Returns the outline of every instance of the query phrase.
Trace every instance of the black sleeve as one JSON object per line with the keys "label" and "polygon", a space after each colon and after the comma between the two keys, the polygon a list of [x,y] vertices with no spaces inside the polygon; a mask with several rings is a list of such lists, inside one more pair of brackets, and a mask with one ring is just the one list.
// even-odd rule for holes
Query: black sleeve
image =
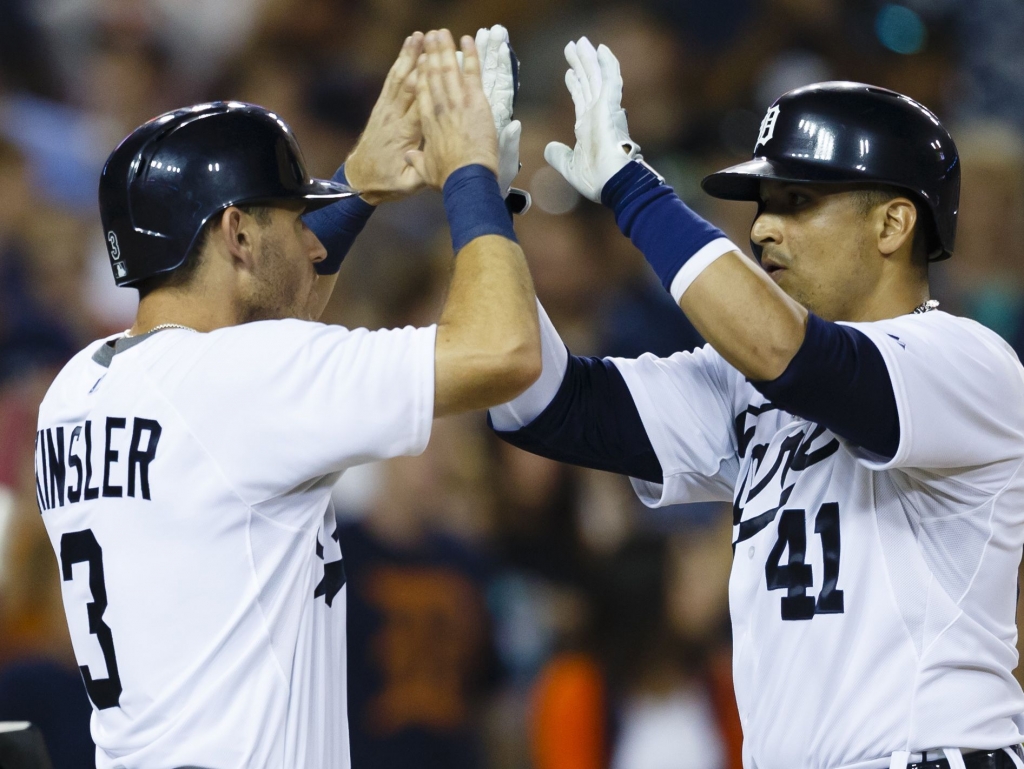
{"label": "black sleeve", "polygon": [[895,455],[899,445],[900,427],[896,401],[890,376],[881,353],[867,336],[854,328],[827,322],[810,313],[804,342],[783,374],[775,380],[751,383],[756,389],[785,411],[824,426],[836,434],[865,449],[889,459]]}
{"label": "black sleeve", "polygon": [[516,431],[494,431],[502,440],[535,454],[559,461],[590,468],[614,472],[660,484],[663,479],[662,470],[625,380],[612,362],[597,358],[583,358],[570,355],[565,375],[557,393],[549,405],[530,424]]}

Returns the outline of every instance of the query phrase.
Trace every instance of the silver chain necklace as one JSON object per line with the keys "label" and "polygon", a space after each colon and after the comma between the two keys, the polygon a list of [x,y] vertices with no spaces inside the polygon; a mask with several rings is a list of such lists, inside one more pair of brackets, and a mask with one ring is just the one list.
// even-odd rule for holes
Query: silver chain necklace
{"label": "silver chain necklace", "polygon": [[[161,330],[175,328],[190,331],[194,333],[199,333],[196,329],[181,324],[169,323],[156,325],[144,334],[152,333]],[[132,338],[136,336],[131,333],[130,329],[124,332],[124,338]]]}
{"label": "silver chain necklace", "polygon": [[934,299],[929,299],[924,302],[914,309],[911,314],[922,314],[937,309],[939,305],[939,301]]}

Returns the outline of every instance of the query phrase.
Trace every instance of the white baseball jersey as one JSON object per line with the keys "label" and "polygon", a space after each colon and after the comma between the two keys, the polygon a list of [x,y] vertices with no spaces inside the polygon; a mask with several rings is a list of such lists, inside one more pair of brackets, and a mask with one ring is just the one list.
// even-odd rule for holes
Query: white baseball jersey
{"label": "white baseball jersey", "polygon": [[36,455],[37,499],[61,569],[63,598],[74,648],[94,709],[91,726],[99,769],[197,766],[210,768],[347,769],[349,762],[346,704],[345,578],[330,499],[331,486],[344,469],[363,462],[422,451],[428,441],[433,409],[435,328],[368,332],[293,320],[256,322],[203,334],[170,329],[133,339],[113,338],[95,343],[67,363],[41,404]]}
{"label": "white baseball jersey", "polygon": [[1015,614],[1017,575],[1024,538],[1024,373],[1013,351],[997,335],[974,322],[938,311],[854,325],[877,345],[890,372],[900,420],[900,446],[891,460],[869,455],[823,428],[775,408],[711,347],[662,359],[613,360],[627,383],[664,472],[663,485],[633,479],[635,491],[649,507],[709,499],[733,502],[734,558],[730,584],[735,686],[744,735],[746,769],[865,769],[888,766],[891,753],[948,747],[995,749],[1022,741],[1024,695],[1011,673],[1017,663]]}

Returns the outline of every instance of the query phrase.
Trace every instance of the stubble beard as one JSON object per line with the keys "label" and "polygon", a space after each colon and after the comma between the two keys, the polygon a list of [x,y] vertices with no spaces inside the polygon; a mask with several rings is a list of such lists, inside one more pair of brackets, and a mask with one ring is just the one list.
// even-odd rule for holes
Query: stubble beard
{"label": "stubble beard", "polygon": [[274,238],[268,237],[263,239],[253,275],[253,288],[243,305],[241,313],[243,322],[291,318],[305,318],[306,309],[300,302],[301,279],[296,270],[290,268],[280,244]]}

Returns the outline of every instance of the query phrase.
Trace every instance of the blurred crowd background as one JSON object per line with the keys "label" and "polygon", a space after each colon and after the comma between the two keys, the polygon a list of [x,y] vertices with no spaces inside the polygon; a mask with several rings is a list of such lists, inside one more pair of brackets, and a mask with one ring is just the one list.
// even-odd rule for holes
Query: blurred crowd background
{"label": "blurred crowd background", "polygon": [[[168,109],[215,98],[251,101],[275,110],[294,127],[313,174],[329,178],[351,149],[400,44],[411,31],[447,26],[457,35],[504,22],[523,65],[517,115],[523,122],[523,167],[516,184],[532,192],[534,207],[516,225],[542,301],[573,352],[594,355],[668,354],[702,344],[606,211],[580,198],[542,160],[542,148],[552,138],[572,143],[572,106],[563,84],[562,46],[582,34],[609,45],[621,60],[631,135],[688,204],[746,244],[754,205],[712,200],[698,190],[703,174],[749,157],[766,106],[787,89],[825,79],[857,80],[894,88],[929,105],[950,127],[964,161],[960,227],[955,257],[933,270],[933,294],[948,311],[977,318],[1024,352],[1024,6],[1022,0],[523,0],[0,0],[0,717],[40,723],[58,769],[93,766],[86,698],[70,647],[55,559],[35,502],[32,455],[37,404],[60,365],[88,342],[131,325],[137,294],[113,285],[95,202],[99,169],[116,142],[140,123]],[[513,449],[492,437],[481,414],[439,421],[425,455],[356,469],[336,489],[349,582],[349,683],[353,762],[357,769],[728,769],[740,767],[740,728],[732,693],[727,597],[732,527],[729,507],[698,504],[651,511],[638,504],[625,478],[563,466]],[[450,265],[450,243],[438,195],[428,193],[378,210],[345,263],[324,322],[373,328],[434,322]]]}

